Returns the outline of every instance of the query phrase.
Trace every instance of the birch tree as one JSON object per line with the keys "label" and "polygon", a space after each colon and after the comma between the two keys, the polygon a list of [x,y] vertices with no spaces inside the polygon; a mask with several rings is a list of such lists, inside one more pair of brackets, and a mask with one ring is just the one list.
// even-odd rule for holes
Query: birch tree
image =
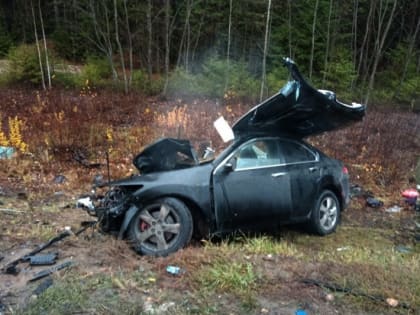
{"label": "birch tree", "polygon": [[41,30],[43,38],[44,49],[45,57],[45,61],[47,73],[48,87],[50,88],[52,87],[51,78],[51,73],[49,59],[48,54],[47,43],[45,33],[43,18],[41,7],[41,1],[39,0],[38,3],[39,14],[41,27]]}
{"label": "birch tree", "polygon": [[264,90],[266,78],[266,60],[268,48],[269,35],[270,25],[271,2],[271,0],[268,0],[267,14],[266,23],[265,33],[264,46],[263,56],[262,69],[261,89],[260,92],[260,102],[262,101],[263,97]]}
{"label": "birch tree", "polygon": [[[381,0],[380,3],[378,17],[378,33],[376,37],[375,44],[375,53],[373,57],[373,65],[370,71],[370,76],[369,80],[368,89],[365,100],[365,104],[368,104],[370,94],[374,86],[375,77],[378,64],[384,52],[383,50],[386,38],[388,34],[391,24],[393,20],[397,3],[397,0],[393,0],[393,4],[391,9],[388,9],[389,2]],[[389,14],[386,13],[390,10]]]}
{"label": "birch tree", "polygon": [[163,94],[166,95],[167,93],[168,86],[169,82],[169,78],[170,48],[170,40],[169,42],[170,34],[170,11],[171,9],[170,0],[165,0],[165,81],[164,85]]}
{"label": "birch tree", "polygon": [[312,40],[310,60],[309,73],[309,79],[313,78],[312,77],[313,65],[314,54],[315,42],[315,33],[316,29],[317,15],[319,3],[319,0],[316,0],[313,18],[312,29]]}
{"label": "birch tree", "polygon": [[33,4],[33,1],[31,0],[30,5],[31,3],[32,20],[33,18],[34,33],[36,44],[40,69],[42,86],[45,91],[46,87],[44,74],[44,70],[43,67],[41,51],[38,38],[37,30],[37,26],[35,12]]}

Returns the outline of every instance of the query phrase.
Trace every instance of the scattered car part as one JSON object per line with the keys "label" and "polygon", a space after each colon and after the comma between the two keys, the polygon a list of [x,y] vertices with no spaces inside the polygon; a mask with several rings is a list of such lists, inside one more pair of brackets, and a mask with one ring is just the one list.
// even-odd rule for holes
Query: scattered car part
{"label": "scattered car part", "polygon": [[89,210],[94,210],[94,205],[92,200],[91,197],[87,196],[85,197],[79,198],[76,203],[76,207],[81,208],[87,208]]}
{"label": "scattered car part", "polygon": [[407,189],[402,192],[401,194],[407,204],[414,207],[416,206],[417,198],[419,198],[420,193],[416,190],[418,189],[410,188],[412,189]]}
{"label": "scattered car part", "polygon": [[166,267],[167,274],[168,273],[172,275],[179,275],[179,274],[184,272],[184,270],[177,266],[174,266],[170,265]]}
{"label": "scattered car part", "polygon": [[[150,255],[167,255],[180,249],[188,243],[193,232],[203,237],[228,233],[237,230],[276,228],[283,224],[309,222],[315,232],[324,235],[334,232],[340,219],[340,215],[350,201],[348,170],[340,161],[330,158],[303,140],[307,136],[333,130],[361,120],[364,116],[366,107],[358,103],[345,104],[337,100],[334,92],[314,89],[305,81],[292,60],[285,58],[284,63],[293,78],[276,94],[253,108],[235,123],[232,128],[224,124],[226,139],[233,139],[232,143],[214,160],[199,161],[192,145],[188,140],[167,138],[158,140],[145,148],[132,162],[140,173],[122,179],[94,185],[94,194],[83,202],[88,213],[97,217],[100,228],[106,232],[115,232],[119,238],[127,237],[138,253]],[[108,188],[103,197],[97,197],[98,190]]]}
{"label": "scattered car part", "polygon": [[47,269],[41,271],[37,273],[31,278],[30,277],[29,282],[32,282],[45,277],[55,272],[69,267],[73,265],[73,262],[71,261],[67,261],[59,265],[51,267]]}
{"label": "scattered car part", "polygon": [[0,146],[0,159],[8,159],[12,158],[13,154],[15,153],[15,149],[12,147]]}
{"label": "scattered car part", "polygon": [[[16,275],[21,271],[17,266],[19,263],[31,261],[31,259],[36,263],[37,261],[40,262],[43,260],[48,261],[51,256],[45,255],[44,257],[40,256],[36,257],[35,255],[54,244],[54,243],[58,242],[67,237],[73,234],[73,233],[69,230],[66,230],[55,237],[51,239],[45,243],[40,245],[34,250],[27,254],[13,261],[8,263],[3,269],[3,273]],[[98,221],[88,221],[84,223],[84,226],[74,233],[74,235],[78,236],[87,229],[96,225]]]}
{"label": "scattered car part", "polygon": [[50,287],[53,285],[53,281],[52,277],[49,277],[47,278],[37,286],[37,288],[33,291],[33,295],[38,296],[42,294],[44,292]]}
{"label": "scattered car part", "polygon": [[56,263],[56,260],[58,256],[58,252],[53,253],[41,255],[28,256],[30,264],[31,265],[52,265]]}
{"label": "scattered car part", "polygon": [[71,231],[64,231],[57,236],[51,239],[47,242],[38,246],[39,247],[29,253],[7,264],[5,268],[4,267],[4,272],[8,274],[12,274],[16,275],[20,272],[19,268],[17,266],[19,263],[29,261],[31,256],[33,256],[38,253],[47,248],[53,244],[59,241],[60,241],[70,235],[71,235]]}
{"label": "scattered car part", "polygon": [[403,208],[397,205],[395,205],[389,208],[385,209],[385,212],[390,213],[400,213],[402,209]]}
{"label": "scattered car part", "polygon": [[366,205],[373,208],[378,208],[383,206],[383,202],[380,200],[376,198],[372,197],[368,197],[366,200]]}

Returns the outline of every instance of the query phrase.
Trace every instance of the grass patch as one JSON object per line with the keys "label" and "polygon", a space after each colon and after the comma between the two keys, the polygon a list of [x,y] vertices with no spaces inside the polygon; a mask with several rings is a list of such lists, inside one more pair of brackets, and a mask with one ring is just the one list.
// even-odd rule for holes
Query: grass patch
{"label": "grass patch", "polygon": [[50,314],[69,314],[82,313],[86,308],[89,296],[87,291],[77,277],[71,276],[55,284],[44,292],[44,293],[31,303],[28,306],[25,310],[17,313],[18,314],[27,315]]}
{"label": "grass patch", "polygon": [[149,281],[147,276],[139,272],[125,273],[120,272],[115,274],[100,274],[89,276],[81,276],[72,271],[60,279],[56,279],[53,285],[28,305],[25,309],[18,312],[18,314],[26,315],[39,314],[136,314],[143,313],[144,303],[141,290],[145,290],[153,283]]}

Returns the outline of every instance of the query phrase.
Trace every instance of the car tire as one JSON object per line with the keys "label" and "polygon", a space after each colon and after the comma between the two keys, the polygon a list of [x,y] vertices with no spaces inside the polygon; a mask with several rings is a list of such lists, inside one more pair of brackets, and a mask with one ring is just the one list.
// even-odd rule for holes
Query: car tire
{"label": "car tire", "polygon": [[311,214],[310,224],[312,231],[322,236],[329,234],[335,231],[340,219],[341,210],[339,201],[336,196],[332,191],[328,190],[324,190],[320,195]]}
{"label": "car tire", "polygon": [[182,248],[188,244],[191,239],[193,230],[193,222],[191,213],[183,202],[175,198],[162,198],[150,203],[146,205],[138,211],[131,221],[128,233],[129,240],[137,252],[141,254],[155,256],[165,256]]}

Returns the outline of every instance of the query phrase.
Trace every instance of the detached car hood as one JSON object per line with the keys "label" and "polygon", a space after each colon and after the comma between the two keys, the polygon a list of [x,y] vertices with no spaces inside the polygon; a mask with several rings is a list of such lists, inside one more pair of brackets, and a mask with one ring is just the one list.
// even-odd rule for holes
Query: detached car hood
{"label": "detached car hood", "polygon": [[138,170],[143,174],[155,172],[174,170],[194,166],[199,164],[199,162],[195,151],[188,140],[168,138],[162,138],[148,146],[139,154],[134,158],[133,163]]}
{"label": "detached car hood", "polygon": [[285,58],[284,63],[291,73],[292,80],[288,82],[279,92],[253,108],[235,123],[232,129],[236,137],[256,133],[283,134],[290,134],[301,138],[340,128],[357,121],[361,120],[365,114],[366,106],[358,103],[346,104],[337,100],[334,91],[318,90],[314,88],[303,78],[294,62],[290,58]]}

